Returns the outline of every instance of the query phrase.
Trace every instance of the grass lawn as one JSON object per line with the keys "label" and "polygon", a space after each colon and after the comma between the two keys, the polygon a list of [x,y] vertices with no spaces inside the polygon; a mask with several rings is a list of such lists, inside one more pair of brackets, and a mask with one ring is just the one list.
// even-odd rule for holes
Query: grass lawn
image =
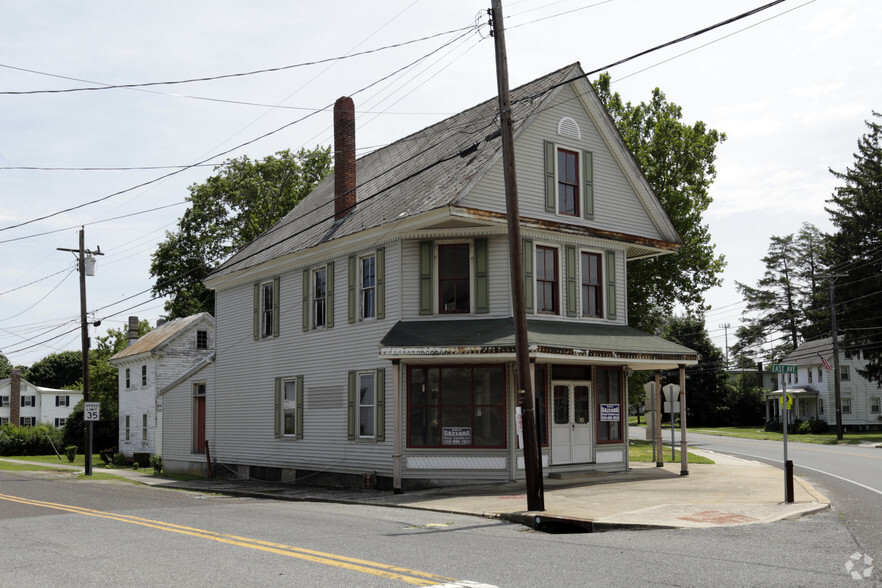
{"label": "grass lawn", "polygon": [[11,463],[4,461],[0,461],[0,470],[7,471],[45,471],[49,470],[54,471],[68,471],[60,468],[52,468],[40,463],[28,464]]}
{"label": "grass lawn", "polygon": [[[60,460],[57,455],[27,456],[15,456],[9,458],[24,461],[28,461],[38,463],[70,465],[85,467],[85,455],[77,454],[73,463],[69,462],[66,456],[62,455]],[[97,467],[103,468],[104,464],[101,460],[99,454],[94,454],[92,461],[93,469]]]}
{"label": "grass lawn", "polygon": [[[638,462],[654,462],[651,441],[630,439],[629,444],[629,457],[631,461]],[[696,455],[687,451],[687,462],[697,464],[711,464],[716,463],[705,457]],[[670,463],[680,463],[681,457],[680,451],[675,451],[675,458],[671,460],[671,451],[669,446],[666,446],[663,451],[663,462]]]}

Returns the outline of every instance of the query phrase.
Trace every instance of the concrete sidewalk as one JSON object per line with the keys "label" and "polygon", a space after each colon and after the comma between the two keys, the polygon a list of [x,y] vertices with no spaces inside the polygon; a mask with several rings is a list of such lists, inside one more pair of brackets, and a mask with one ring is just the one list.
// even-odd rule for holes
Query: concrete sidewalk
{"label": "concrete sidewalk", "polygon": [[632,463],[630,472],[617,474],[582,474],[564,478],[544,480],[545,512],[528,512],[524,482],[446,487],[397,494],[387,491],[330,489],[252,480],[202,480],[180,481],[152,475],[152,470],[93,470],[113,474],[152,486],[242,496],[298,501],[315,501],[400,507],[504,519],[543,529],[580,527],[590,531],[618,529],[716,527],[768,522],[800,516],[829,509],[830,501],[803,480],[794,478],[794,503],[784,503],[784,471],[764,464],[707,451],[692,450],[714,460],[715,464],[689,464],[689,476],[681,476],[679,462],[658,467],[653,463]]}

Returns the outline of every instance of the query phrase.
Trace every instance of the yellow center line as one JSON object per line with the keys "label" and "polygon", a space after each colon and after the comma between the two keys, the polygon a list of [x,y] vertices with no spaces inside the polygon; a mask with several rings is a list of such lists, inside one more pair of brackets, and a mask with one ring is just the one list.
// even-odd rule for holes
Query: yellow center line
{"label": "yellow center line", "polygon": [[0,494],[0,500],[64,511],[89,516],[93,516],[196,537],[231,545],[253,549],[373,575],[417,585],[426,586],[456,582],[454,579],[433,574],[385,564],[256,539],[221,533],[128,515],[107,512],[81,507]]}

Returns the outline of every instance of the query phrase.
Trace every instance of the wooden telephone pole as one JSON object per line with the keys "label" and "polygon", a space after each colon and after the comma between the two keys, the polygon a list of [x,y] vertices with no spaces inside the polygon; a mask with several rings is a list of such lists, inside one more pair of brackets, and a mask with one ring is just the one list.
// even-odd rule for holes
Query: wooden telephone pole
{"label": "wooden telephone pole", "polygon": [[492,0],[490,15],[495,46],[505,190],[513,312],[518,388],[522,409],[525,467],[528,511],[544,511],[544,492],[536,423],[535,402],[529,357],[525,302],[525,292],[518,198],[513,140],[511,108],[501,0]]}
{"label": "wooden telephone pole", "polygon": [[[84,403],[90,402],[89,342],[86,297],[86,255],[103,255],[98,247],[96,251],[86,250],[84,244],[84,230],[82,227],[79,232],[79,249],[56,248],[60,251],[68,251],[78,255],[78,267],[80,279],[81,346],[82,352],[82,370]],[[84,441],[85,475],[92,476],[92,421],[86,421],[84,412]]]}

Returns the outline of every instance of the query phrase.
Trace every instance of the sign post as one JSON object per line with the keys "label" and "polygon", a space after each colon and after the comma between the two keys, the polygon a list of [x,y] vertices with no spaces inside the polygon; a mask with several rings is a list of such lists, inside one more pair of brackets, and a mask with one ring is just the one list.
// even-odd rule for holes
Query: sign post
{"label": "sign post", "polygon": [[[789,413],[792,403],[792,397],[787,394],[786,383],[782,377],[782,393],[780,401],[781,405],[783,420],[782,424],[783,428],[783,448],[785,468],[785,502],[790,503],[794,503],[793,468],[793,463],[788,459],[787,442],[789,419]],[[797,365],[781,364],[773,364],[769,367],[772,373],[781,374],[793,374],[797,373]]]}
{"label": "sign post", "polygon": [[675,441],[674,418],[674,413],[680,411],[679,403],[675,399],[679,396],[680,386],[673,384],[667,384],[661,389],[664,393],[666,401],[664,407],[666,412],[670,412],[671,428],[672,461],[675,461]]}

